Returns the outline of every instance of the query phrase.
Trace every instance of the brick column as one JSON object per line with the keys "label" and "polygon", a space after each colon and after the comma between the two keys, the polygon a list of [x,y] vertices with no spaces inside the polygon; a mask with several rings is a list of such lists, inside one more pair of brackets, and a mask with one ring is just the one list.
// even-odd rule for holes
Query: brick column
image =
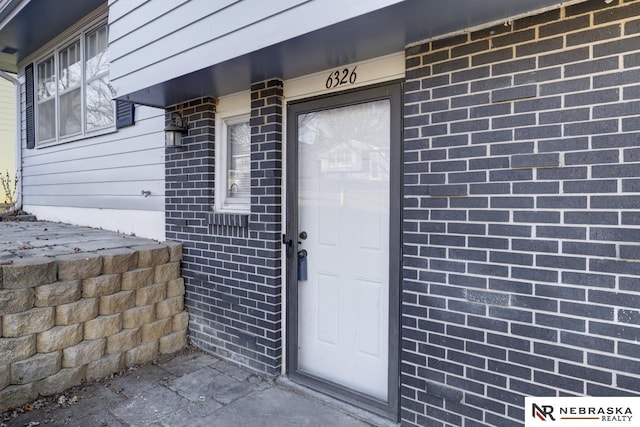
{"label": "brick column", "polygon": [[213,310],[212,306],[203,303],[203,299],[210,294],[211,282],[210,274],[215,271],[209,267],[209,244],[202,242],[209,239],[209,217],[213,203],[215,162],[215,98],[205,97],[167,108],[165,114],[165,119],[168,124],[174,112],[180,113],[189,129],[188,135],[183,137],[181,147],[166,147],[165,178],[165,215],[166,239],[183,243],[182,273],[185,283],[185,305],[189,313],[189,338],[195,345],[213,352],[211,345],[213,332],[202,332],[210,323]]}
{"label": "brick column", "polygon": [[276,80],[252,85],[251,126],[251,214],[220,212],[213,212],[215,177],[215,101],[210,98],[203,98],[167,109],[167,121],[175,110],[180,112],[189,125],[189,134],[181,148],[167,148],[166,179],[166,213],[167,239],[181,242],[184,248],[183,269],[186,291],[185,303],[190,315],[190,341],[199,347],[261,373],[274,376],[280,373],[282,355],[281,322],[281,196],[282,154],[282,82]]}
{"label": "brick column", "polygon": [[280,371],[282,347],[281,329],[282,325],[282,308],[281,304],[282,288],[281,230],[282,194],[282,126],[283,82],[276,79],[253,84],[251,88],[251,199],[250,236],[256,251],[257,274],[251,277],[257,284],[257,290],[262,294],[257,306],[263,313],[264,319],[257,324],[264,329],[264,340],[265,351],[264,360],[268,367],[267,372],[276,374]]}

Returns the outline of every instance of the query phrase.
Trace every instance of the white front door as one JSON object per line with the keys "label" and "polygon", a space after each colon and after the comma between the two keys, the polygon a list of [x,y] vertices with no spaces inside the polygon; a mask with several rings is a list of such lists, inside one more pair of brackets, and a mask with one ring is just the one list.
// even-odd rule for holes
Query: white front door
{"label": "white front door", "polygon": [[329,100],[306,112],[304,108],[288,120],[295,120],[297,147],[296,218],[295,253],[291,260],[297,264],[296,272],[297,308],[297,333],[296,372],[380,402],[389,402],[389,320],[390,252],[391,99],[356,100],[350,104],[348,96],[342,105],[326,107]]}

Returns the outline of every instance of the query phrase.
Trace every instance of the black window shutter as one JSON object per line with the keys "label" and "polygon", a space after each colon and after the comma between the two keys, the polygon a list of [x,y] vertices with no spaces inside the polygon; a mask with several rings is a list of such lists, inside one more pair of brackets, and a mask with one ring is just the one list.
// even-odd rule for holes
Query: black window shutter
{"label": "black window shutter", "polygon": [[26,132],[26,145],[29,150],[35,148],[35,126],[34,103],[34,69],[33,64],[30,64],[25,67],[25,98]]}
{"label": "black window shutter", "polygon": [[116,129],[134,125],[135,121],[135,105],[132,103],[126,101],[116,100]]}

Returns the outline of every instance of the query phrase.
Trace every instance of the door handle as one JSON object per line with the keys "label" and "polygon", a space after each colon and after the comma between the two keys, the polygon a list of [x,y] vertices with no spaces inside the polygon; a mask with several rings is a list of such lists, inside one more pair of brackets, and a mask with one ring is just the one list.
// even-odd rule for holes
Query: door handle
{"label": "door handle", "polygon": [[307,258],[308,254],[306,250],[302,249],[302,250],[298,251],[297,266],[297,276],[298,281],[307,281]]}
{"label": "door handle", "polygon": [[286,235],[284,233],[282,236],[282,244],[286,245],[286,254],[288,258],[291,254],[293,250],[293,240]]}

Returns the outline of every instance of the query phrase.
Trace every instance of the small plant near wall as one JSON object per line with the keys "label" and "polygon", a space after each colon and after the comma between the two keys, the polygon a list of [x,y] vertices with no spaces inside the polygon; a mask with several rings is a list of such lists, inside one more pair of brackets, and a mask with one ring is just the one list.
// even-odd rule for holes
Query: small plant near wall
{"label": "small plant near wall", "polygon": [[2,188],[2,192],[1,194],[4,200],[0,199],[1,203],[0,204],[0,212],[10,209],[14,205],[16,201],[15,197],[16,197],[17,188],[18,180],[17,173],[13,179],[7,169],[4,174],[0,174],[0,184]]}

